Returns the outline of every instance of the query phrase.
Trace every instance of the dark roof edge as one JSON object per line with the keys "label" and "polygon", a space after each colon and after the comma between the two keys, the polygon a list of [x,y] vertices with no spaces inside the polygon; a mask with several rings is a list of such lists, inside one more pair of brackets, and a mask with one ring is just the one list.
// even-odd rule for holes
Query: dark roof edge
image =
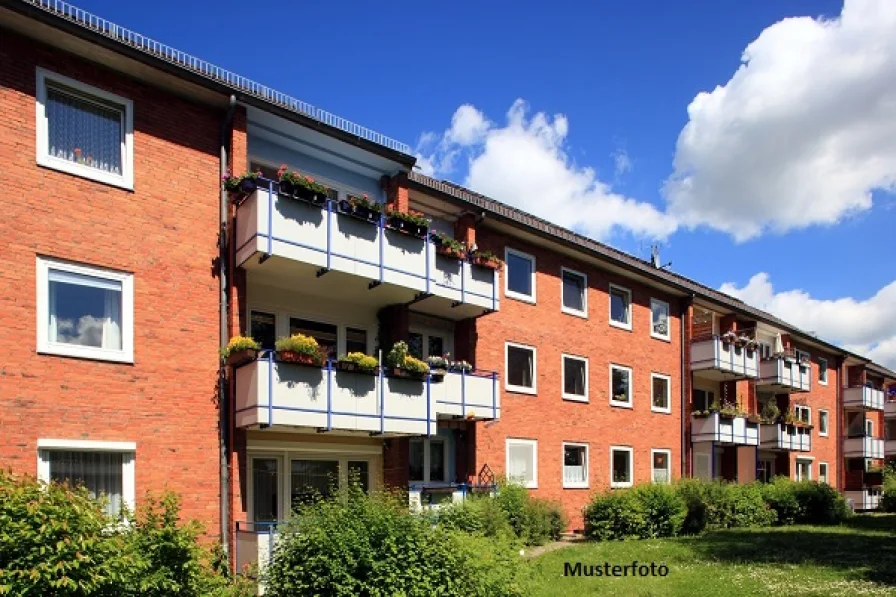
{"label": "dark roof edge", "polygon": [[647,262],[533,215],[457,185],[444,182],[416,172],[411,172],[408,179],[422,189],[437,192],[445,196],[471,204],[490,213],[504,218],[516,224],[532,229],[539,234],[570,243],[578,248],[598,255],[616,265],[654,279],[697,297],[708,300],[784,329],[793,334],[812,342],[823,345],[834,353],[853,357],[865,361],[869,360],[816,337],[766,312],[751,306],[735,298],[677,274],[657,268]]}
{"label": "dark roof edge", "polygon": [[221,94],[226,97],[233,94],[242,102],[277,115],[369,152],[411,168],[416,162],[415,156],[393,149],[353,134],[301,113],[251,94],[238,87],[209,77],[171,61],[115,39],[74,20],[40,7],[26,0],[0,0],[0,6],[34,20],[135,60],[156,69]]}
{"label": "dark roof edge", "polygon": [[896,380],[896,372],[888,368],[873,362],[867,364],[866,368],[877,374]]}

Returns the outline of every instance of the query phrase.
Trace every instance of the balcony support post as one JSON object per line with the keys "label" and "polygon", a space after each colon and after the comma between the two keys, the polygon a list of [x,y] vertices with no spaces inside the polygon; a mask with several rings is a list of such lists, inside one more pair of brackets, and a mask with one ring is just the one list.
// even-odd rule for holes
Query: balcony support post
{"label": "balcony support post", "polygon": [[497,399],[497,372],[493,371],[491,376],[492,378],[492,394],[493,410],[493,414],[492,418],[495,419],[497,418],[497,409],[496,405]]}
{"label": "balcony support post", "polygon": [[326,430],[328,431],[332,430],[332,361],[328,359],[326,364],[326,368],[325,372],[327,379],[327,425]]}
{"label": "balcony support post", "polygon": [[379,384],[380,398],[379,402],[380,408],[380,435],[384,434],[385,419],[384,410],[384,379],[382,367],[380,367],[379,374]]}
{"label": "balcony support post", "polygon": [[269,353],[267,356],[268,366],[268,425],[273,425],[273,354]]}
{"label": "balcony support post", "polygon": [[431,373],[427,373],[426,380],[426,390],[427,410],[426,433],[427,437],[431,437]]}

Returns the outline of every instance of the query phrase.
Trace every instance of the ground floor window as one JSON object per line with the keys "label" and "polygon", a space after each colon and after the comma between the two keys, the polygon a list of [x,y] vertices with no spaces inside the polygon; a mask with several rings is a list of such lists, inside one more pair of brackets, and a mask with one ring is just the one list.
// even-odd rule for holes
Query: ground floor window
{"label": "ground floor window", "polygon": [[629,447],[610,446],[610,455],[611,487],[631,487],[633,483],[633,449]]}
{"label": "ground floor window", "polygon": [[411,483],[447,482],[448,461],[449,455],[446,438],[440,437],[432,437],[430,438],[419,438],[411,439],[409,443],[409,479]]}
{"label": "ground floor window", "polygon": [[46,482],[68,483],[74,486],[84,486],[92,497],[106,499],[106,512],[111,516],[118,516],[125,505],[133,511],[135,498],[134,474],[134,457],[136,444],[124,442],[38,440],[39,454],[38,478]]}
{"label": "ground floor window", "polygon": [[536,488],[538,483],[537,468],[537,458],[538,444],[536,440],[507,438],[506,443],[506,473],[509,480],[520,483],[528,488]]}
{"label": "ground floor window", "polygon": [[563,488],[587,488],[589,484],[588,471],[589,462],[588,453],[588,444],[563,443]]}
{"label": "ground floor window", "polygon": [[767,483],[771,481],[774,476],[774,463],[772,460],[764,459],[760,459],[757,464],[757,480]]}
{"label": "ground floor window", "polygon": [[796,480],[800,481],[812,479],[812,461],[805,459],[796,459]]}
{"label": "ground floor window", "polygon": [[822,483],[829,483],[828,476],[828,464],[822,461],[819,465],[818,481]]}
{"label": "ground floor window", "polygon": [[651,458],[652,462],[651,466],[652,480],[655,483],[671,483],[671,450],[651,449]]}

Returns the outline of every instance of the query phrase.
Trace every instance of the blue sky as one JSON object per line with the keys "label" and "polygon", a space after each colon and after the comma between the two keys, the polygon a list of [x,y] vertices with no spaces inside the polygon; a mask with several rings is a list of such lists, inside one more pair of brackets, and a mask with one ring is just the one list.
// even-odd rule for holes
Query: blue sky
{"label": "blue sky", "polygon": [[[126,3],[109,0],[78,0],[78,6],[410,144],[425,158],[451,165],[434,173],[542,215],[558,214],[559,222],[645,258],[653,237],[661,237],[663,258],[675,271],[732,292],[835,341],[896,361],[895,312],[896,268],[886,239],[896,220],[894,196],[878,189],[896,180],[896,137],[872,139],[875,120],[848,110],[852,102],[866,114],[878,100],[896,98],[896,83],[874,86],[896,62],[896,50],[887,42],[863,49],[852,44],[874,43],[875,22],[854,24],[837,34],[807,20],[780,25],[785,17],[839,18],[843,1],[820,0],[743,2],[634,0],[626,2],[359,2],[180,2]],[[519,162],[528,162],[527,154],[511,151],[499,142],[513,132],[506,115],[518,98],[526,101],[515,133],[535,136],[547,154],[545,179],[556,192],[539,194],[536,183],[519,176]],[[685,163],[678,179],[696,171],[697,175],[678,191],[682,210],[671,225],[667,181],[676,174],[677,139],[689,122],[688,107],[699,93],[728,85],[728,92],[690,118],[697,136],[677,157]],[[888,0],[847,0],[851,14],[880,10],[873,20],[886,24],[891,12]],[[878,54],[888,58],[877,73],[855,72],[853,63],[834,64],[836,56],[855,56],[875,64]],[[451,119],[462,105],[477,124],[459,144]],[[730,85],[746,48],[766,30],[743,81]],[[850,310],[845,325],[831,326],[829,314]],[[736,223],[743,217],[759,223],[749,234]],[[608,209],[619,209],[609,229],[601,219]],[[799,227],[806,214],[821,213],[813,226]],[[858,161],[833,177],[831,164]],[[752,212],[739,213],[759,196]],[[872,191],[873,206],[860,197]],[[567,194],[585,194],[567,203]]]}

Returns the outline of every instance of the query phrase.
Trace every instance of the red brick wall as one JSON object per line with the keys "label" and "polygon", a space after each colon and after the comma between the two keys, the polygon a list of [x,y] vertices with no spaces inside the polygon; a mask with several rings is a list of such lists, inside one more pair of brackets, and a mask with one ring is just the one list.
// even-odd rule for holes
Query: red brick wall
{"label": "red brick wall", "polygon": [[[791,395],[790,404],[800,403],[811,407],[812,423],[814,427],[811,432],[812,448],[811,452],[790,452],[790,473],[792,478],[796,469],[796,458],[814,457],[812,468],[813,480],[818,478],[818,464],[825,461],[828,465],[828,474],[829,484],[837,485],[840,472],[839,443],[842,437],[837,433],[839,419],[842,414],[838,407],[837,388],[841,382],[836,356],[809,349],[794,342],[794,347],[811,353],[811,391],[807,393],[796,393]],[[819,429],[819,409],[828,411],[828,437],[820,436]],[[828,385],[819,384],[819,357],[828,360]]]}
{"label": "red brick wall", "polygon": [[[38,438],[133,441],[137,444],[135,464],[137,502],[149,490],[171,489],[183,495],[183,516],[202,520],[210,535],[218,532],[219,493],[216,392],[218,333],[218,283],[212,272],[218,228],[218,131],[223,115],[5,31],[0,37],[0,182],[6,212],[0,222],[0,322],[8,340],[0,348],[0,430],[0,466],[35,475]],[[37,65],[134,100],[134,193],[36,165],[35,90]],[[134,276],[134,365],[36,354],[36,255],[43,255],[131,272]]]}
{"label": "red brick wall", "polygon": [[[485,462],[499,475],[505,472],[505,438],[538,439],[538,488],[533,494],[561,501],[574,528],[582,528],[581,510],[594,491],[610,488],[609,445],[633,446],[635,482],[647,482],[651,475],[651,448],[671,450],[671,464],[674,477],[680,476],[681,451],[680,320],[678,299],[648,289],[623,278],[534,246],[506,238],[492,230],[481,228],[477,231],[477,243],[503,257],[505,244],[536,256],[536,305],[502,297],[500,311],[477,319],[476,367],[497,371],[504,378],[504,342],[512,341],[537,347],[537,396],[502,391],[502,415],[499,422],[489,424],[479,423],[476,430],[477,472]],[[562,400],[561,352],[589,357],[589,403]],[[589,443],[589,489],[562,489],[562,445],[564,441]],[[588,274],[588,320],[561,312],[561,265]],[[633,332],[610,326],[608,285],[612,282],[633,290]],[[609,406],[609,363],[631,367],[633,379],[633,409]],[[671,343],[650,337],[650,301],[651,296],[671,303]],[[651,413],[651,371],[671,376],[671,414]]]}

